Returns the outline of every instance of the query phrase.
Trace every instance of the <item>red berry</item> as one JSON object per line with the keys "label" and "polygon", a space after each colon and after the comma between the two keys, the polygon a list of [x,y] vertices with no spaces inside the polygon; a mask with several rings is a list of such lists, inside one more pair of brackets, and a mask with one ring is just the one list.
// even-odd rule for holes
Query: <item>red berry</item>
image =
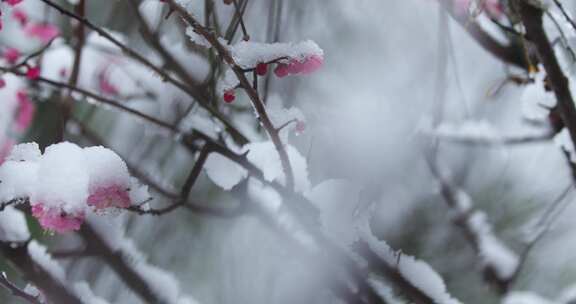
{"label": "red berry", "polygon": [[26,77],[31,80],[35,80],[39,78],[40,76],[40,68],[38,67],[28,67],[28,69],[26,73]]}
{"label": "red berry", "polygon": [[257,75],[262,76],[266,75],[268,70],[268,65],[265,63],[258,63],[255,69]]}
{"label": "red berry", "polygon": [[286,64],[278,64],[274,72],[277,77],[282,78],[288,75],[289,74],[288,67]]}
{"label": "red berry", "polygon": [[234,91],[232,90],[228,90],[224,92],[223,98],[226,103],[230,103],[234,101],[235,99]]}
{"label": "red berry", "polygon": [[5,87],[6,85],[6,81],[2,78],[0,78],[0,89]]}

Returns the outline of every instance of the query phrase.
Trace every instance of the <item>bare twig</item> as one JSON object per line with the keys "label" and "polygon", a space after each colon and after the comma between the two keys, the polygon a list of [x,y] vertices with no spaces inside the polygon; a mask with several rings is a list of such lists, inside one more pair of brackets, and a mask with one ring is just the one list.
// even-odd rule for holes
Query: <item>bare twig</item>
{"label": "bare twig", "polygon": [[167,0],[170,5],[195,31],[206,39],[217,51],[221,57],[229,66],[233,70],[239,81],[241,86],[247,93],[258,115],[258,118],[268,134],[278,153],[286,179],[287,188],[294,189],[294,176],[288,154],[280,138],[278,130],[274,126],[258,93],[250,83],[241,67],[237,64],[227,48],[221,44],[211,31],[199,23],[188,11],[173,0]]}
{"label": "bare twig", "polygon": [[524,50],[516,44],[503,45],[483,29],[480,25],[475,22],[470,20],[467,16],[460,15],[455,10],[454,0],[443,0],[439,2],[450,14],[470,35],[473,38],[487,51],[502,61],[519,67],[528,70],[530,65],[527,60]]}
{"label": "bare twig", "polygon": [[550,85],[554,92],[558,102],[558,106],[562,120],[567,128],[574,146],[576,147],[576,107],[570,91],[568,78],[565,76],[559,64],[553,49],[543,28],[543,11],[525,1],[516,1],[527,35],[536,48],[539,57],[546,71]]}
{"label": "bare twig", "polygon": [[23,290],[21,289],[11,282],[9,280],[5,272],[0,273],[0,285],[1,285],[11,292],[15,297],[18,297],[30,303],[35,304],[43,304],[37,298],[29,294]]}
{"label": "bare twig", "polygon": [[162,68],[155,65],[145,57],[121,42],[116,38],[103,29],[95,25],[84,16],[80,16],[62,7],[51,0],[40,0],[56,10],[62,14],[79,22],[88,28],[94,31],[117,47],[130,57],[153,71],[164,80],[172,84],[179,89],[186,93],[193,98],[211,114],[224,124],[227,131],[231,133],[235,137],[233,138],[241,139],[246,143],[246,138],[219,112],[209,104],[208,100],[192,83],[186,84],[166,73]]}

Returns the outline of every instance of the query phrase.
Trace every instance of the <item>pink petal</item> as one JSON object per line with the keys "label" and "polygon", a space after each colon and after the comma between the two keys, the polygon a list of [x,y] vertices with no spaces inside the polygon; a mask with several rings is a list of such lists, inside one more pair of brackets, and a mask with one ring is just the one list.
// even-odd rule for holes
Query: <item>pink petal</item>
{"label": "pink petal", "polygon": [[301,72],[304,74],[309,74],[319,69],[323,64],[323,58],[319,56],[315,55],[311,56],[312,57],[307,58],[305,62],[303,63],[303,67]]}
{"label": "pink petal", "polygon": [[125,188],[118,185],[112,185],[105,187],[100,187],[91,192],[87,200],[87,204],[97,209],[114,208],[127,208],[131,205],[131,201],[128,192]]}
{"label": "pink petal", "polygon": [[291,60],[287,67],[289,74],[294,74],[292,75],[298,74],[302,72],[304,68],[304,63],[297,60]]}
{"label": "pink petal", "polygon": [[14,48],[8,48],[4,50],[3,55],[4,59],[10,64],[15,64],[18,60],[20,58],[21,54],[19,50]]}
{"label": "pink petal", "polygon": [[42,203],[37,203],[32,206],[32,214],[38,221],[43,228],[47,230],[54,231],[59,233],[63,233],[75,230],[79,230],[81,225],[84,221],[85,217],[84,213],[80,212],[75,214],[68,214],[57,208],[46,208]]}
{"label": "pink petal", "polygon": [[113,85],[109,80],[107,69],[103,69],[98,75],[98,82],[100,91],[105,94],[110,95],[118,95],[119,91],[116,86]]}
{"label": "pink petal", "polygon": [[5,0],[5,3],[6,1],[9,5],[14,6],[22,2],[24,0]]}
{"label": "pink petal", "polygon": [[288,66],[285,64],[278,64],[274,72],[277,77],[282,78],[288,75],[289,74],[288,70]]}
{"label": "pink petal", "polygon": [[13,147],[16,143],[13,139],[9,138],[8,138],[4,140],[0,146],[0,164],[4,162],[5,158],[8,156],[11,151]]}
{"label": "pink petal", "polygon": [[26,12],[20,9],[17,8],[13,10],[12,17],[16,20],[23,26],[25,26],[28,22],[28,16]]}
{"label": "pink petal", "polygon": [[16,118],[15,125],[15,130],[18,132],[24,132],[30,125],[32,123],[35,112],[35,108],[33,104],[30,100],[26,91],[21,90],[17,92],[17,98],[19,105],[18,113]]}
{"label": "pink petal", "polygon": [[28,36],[33,37],[38,39],[44,43],[46,43],[50,41],[59,35],[59,30],[56,26],[49,24],[44,24],[38,23],[36,24],[28,24],[25,28],[25,32]]}

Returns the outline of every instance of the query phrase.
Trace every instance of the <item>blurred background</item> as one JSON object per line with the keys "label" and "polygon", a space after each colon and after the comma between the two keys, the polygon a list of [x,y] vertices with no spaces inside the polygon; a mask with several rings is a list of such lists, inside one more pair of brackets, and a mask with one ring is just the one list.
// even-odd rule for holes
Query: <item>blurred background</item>
{"label": "blurred background", "polygon": [[[527,122],[522,111],[528,86],[504,82],[515,71],[487,52],[434,0],[379,1],[373,0],[238,0],[245,7],[244,21],[251,40],[264,42],[314,40],[324,51],[324,66],[310,76],[265,79],[267,103],[299,108],[306,120],[305,132],[290,135],[290,141],[306,159],[311,186],[335,179],[328,209],[347,217],[363,202],[372,206],[372,228],[375,235],[397,250],[428,262],[444,279],[449,292],[463,303],[502,303],[503,297],[485,282],[479,256],[453,222],[452,215],[426,160],[431,150],[444,178],[469,194],[476,209],[485,212],[496,236],[519,256],[523,254],[533,232],[544,220],[547,231],[527,253],[522,269],[510,290],[531,292],[559,303],[576,283],[576,247],[574,192],[559,198],[571,184],[571,171],[565,156],[551,138],[514,144],[479,144],[443,139],[436,126],[459,126],[467,122],[481,122],[485,128],[471,138],[504,138],[546,133],[548,126]],[[179,210],[159,217],[122,213],[105,220],[126,228],[117,233],[126,235],[145,256],[144,260],[166,271],[177,280],[181,291],[202,303],[334,303],[322,281],[322,276],[300,258],[299,250],[249,207],[250,202],[233,191],[222,191],[203,172],[189,198],[198,204],[239,211],[225,217]],[[177,194],[195,157],[173,136],[128,114],[75,95],[72,117],[66,128],[65,139],[84,145],[105,145],[118,152],[141,181]],[[213,121],[190,98],[88,31],[86,58],[82,62],[80,84],[106,94],[120,96],[125,105],[182,126],[213,128]],[[214,87],[221,70],[213,54],[190,44],[176,18],[162,19],[168,12],[164,4],[149,0],[138,4],[146,19],[157,28],[160,38],[187,71],[203,84]],[[8,130],[17,108],[6,94],[0,100],[2,122],[6,135],[19,142],[35,141],[44,147],[58,140],[62,91],[43,89],[29,83],[29,93],[35,108],[34,120],[23,134],[12,134]],[[128,45],[161,65],[162,61],[142,39],[142,27],[129,1],[86,1],[86,16],[97,25],[117,33]],[[96,294],[114,303],[142,303],[140,299],[97,257],[59,257],[70,280],[87,280]],[[43,76],[58,78],[62,68],[71,65],[74,23],[36,0],[25,0],[20,7],[32,17],[58,25],[62,33],[41,58]],[[226,105],[213,93],[211,102],[253,141],[267,139],[254,117],[248,98],[242,93],[232,105]],[[16,48],[27,54],[39,46],[25,43],[5,13],[0,36],[1,49]],[[215,10],[223,29],[234,16],[233,6],[216,1],[193,1],[190,9],[205,23],[206,3]],[[63,236],[46,234],[31,220],[34,237],[58,251],[77,247],[81,240],[73,234]],[[164,206],[174,200],[150,186],[153,206]],[[12,277],[19,277],[11,265],[0,258],[0,265]],[[0,288],[1,303],[20,303]],[[498,28],[478,15],[479,22],[495,35]],[[353,229],[345,218],[340,220],[335,229]],[[576,13],[576,4],[562,0],[567,12]],[[107,74],[109,84],[102,85],[100,74]],[[61,5],[72,9],[74,5],[62,0]],[[243,39],[239,30],[232,41]],[[21,81],[5,76],[9,82]]]}

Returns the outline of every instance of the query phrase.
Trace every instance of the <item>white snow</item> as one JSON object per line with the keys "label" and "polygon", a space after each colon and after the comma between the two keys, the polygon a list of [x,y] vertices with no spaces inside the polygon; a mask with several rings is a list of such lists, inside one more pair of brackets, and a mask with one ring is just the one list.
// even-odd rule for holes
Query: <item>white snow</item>
{"label": "white snow", "polygon": [[152,0],[145,0],[140,4],[139,9],[140,13],[145,21],[151,29],[157,28],[160,23],[162,19],[162,10],[165,4],[160,1]]}
{"label": "white snow", "polygon": [[37,143],[33,142],[29,143],[24,143],[16,145],[13,147],[10,153],[6,158],[6,160],[19,161],[28,161],[35,162],[39,160],[41,156],[41,152]]}
{"label": "white snow", "polygon": [[41,267],[47,272],[55,279],[59,281],[60,283],[64,283],[66,278],[65,272],[61,265],[53,259],[51,255],[47,252],[47,248],[36,241],[32,240],[28,245],[28,252],[32,260]]}
{"label": "white snow", "polygon": [[565,302],[554,302],[546,299],[540,296],[533,292],[525,291],[513,291],[506,295],[502,301],[502,304],[558,304]]}
{"label": "white snow", "polygon": [[441,137],[445,137],[457,139],[472,140],[497,141],[502,138],[497,129],[490,123],[484,120],[469,120],[459,123],[447,123],[449,122],[441,123],[431,134]]}
{"label": "white snow", "polygon": [[234,162],[219,154],[215,153],[211,153],[207,159],[204,168],[208,177],[217,185],[225,190],[229,190],[231,189],[245,178],[247,177],[248,173],[246,170]]}
{"label": "white snow", "polygon": [[89,304],[108,304],[109,302],[103,299],[96,296],[91,289],[87,282],[81,281],[82,282],[77,282],[73,284],[73,289],[75,293],[84,303]]}
{"label": "white snow", "polygon": [[544,80],[546,76],[543,66],[539,66],[540,71],[534,75],[534,83],[526,85],[522,93],[521,102],[522,100],[522,110],[523,116],[527,119],[537,121],[541,121],[546,119],[550,111],[549,110],[555,106],[557,101],[552,91],[546,91],[544,87]]}
{"label": "white snow", "polygon": [[[275,181],[281,183],[285,183],[285,178],[284,174],[278,153],[272,142],[267,141],[265,142],[249,143],[242,148],[240,153],[247,153],[247,159],[254,165],[261,170],[266,181],[271,182]],[[209,178],[217,185],[226,190],[230,189],[248,176],[248,172],[236,163],[221,155],[216,153],[210,154],[204,167]],[[293,170],[295,179],[295,187],[296,191],[303,193],[309,190],[310,184],[308,177],[307,162],[294,146],[287,145],[286,148],[291,166]]]}
{"label": "white snow", "polygon": [[280,136],[283,142],[287,142],[287,139],[290,133],[297,131],[297,127],[298,123],[303,123],[306,121],[303,112],[299,109],[295,107],[291,107],[287,108],[283,106],[282,99],[276,94],[269,97],[266,108],[268,116],[269,116],[274,126],[277,128],[289,122],[291,123],[287,125],[280,131]]}
{"label": "white snow", "polygon": [[30,232],[29,232],[25,216],[22,212],[16,209],[11,206],[7,206],[4,210],[0,212],[0,241],[5,242],[24,242],[30,239]]}
{"label": "white snow", "polygon": [[[244,146],[243,150],[248,152],[247,155],[248,160],[260,169],[263,173],[265,181],[276,181],[285,184],[285,177],[277,150],[271,141],[265,141],[267,142],[250,143]],[[299,152],[296,148],[290,145],[285,145],[289,160],[293,170],[295,181],[295,188],[297,192],[305,193],[310,188],[310,184],[308,176],[307,161]]]}
{"label": "white snow", "polygon": [[475,212],[469,217],[468,222],[470,229],[472,229],[478,237],[477,241],[479,249],[479,254],[482,260],[483,264],[491,266],[496,271],[496,275],[501,279],[507,279],[514,275],[519,263],[519,259],[517,255],[500,241],[492,232],[492,228],[488,222],[485,213],[477,211]]}
{"label": "white snow", "polygon": [[576,157],[574,145],[567,128],[563,128],[554,138],[554,143],[559,147],[565,151],[568,152],[570,159],[571,162],[576,163]]}
{"label": "white snow", "polygon": [[135,243],[130,239],[126,237],[121,220],[95,216],[89,213],[87,220],[100,237],[114,250],[119,252],[126,262],[134,271],[138,273],[155,294],[167,304],[197,304],[196,300],[189,296],[180,288],[178,280],[171,274],[147,262],[143,253],[138,250]]}
{"label": "white snow", "polygon": [[150,200],[151,196],[149,193],[149,187],[146,185],[142,184],[135,178],[131,177],[130,180],[130,187],[129,196],[132,203],[137,205],[147,201]]}
{"label": "white snow", "polygon": [[446,289],[446,285],[440,275],[426,263],[411,256],[395,252],[387,243],[376,238],[372,233],[370,229],[368,220],[365,219],[359,223],[358,231],[361,239],[365,241],[372,250],[387,264],[391,267],[396,268],[403,277],[415,287],[439,304],[456,304],[461,302],[452,297]]}
{"label": "white snow", "polygon": [[130,175],[126,164],[116,153],[109,149],[99,146],[91,146],[83,149],[90,180],[89,185],[91,189],[98,187],[108,186],[113,184],[127,188],[130,186]]}
{"label": "white snow", "polygon": [[41,203],[48,207],[59,208],[68,213],[76,213],[84,210],[88,192],[89,177],[87,164],[83,149],[72,143],[64,142],[47,147],[44,154],[39,162],[38,175],[36,186],[36,190],[31,200],[32,204]]}
{"label": "white snow", "polygon": [[37,162],[5,161],[0,167],[0,202],[6,202],[16,198],[26,198],[31,197],[34,193],[37,182],[38,166]]}
{"label": "white snow", "polygon": [[192,42],[198,45],[203,47],[210,48],[211,44],[201,35],[196,32],[192,27],[187,27],[185,32]]}
{"label": "white snow", "polygon": [[346,245],[350,245],[357,239],[356,232],[354,228],[354,215],[359,203],[359,188],[346,180],[327,180],[313,187],[305,196],[320,209],[321,222],[326,234],[339,243]]}
{"label": "white snow", "polygon": [[72,287],[71,292],[80,298],[85,304],[107,304],[108,302],[94,295],[88,284],[82,281],[71,284],[66,280],[66,274],[64,268],[55,260],[52,257],[47,251],[46,247],[33,240],[28,245],[28,252],[32,260],[48,273],[64,287],[71,285]]}
{"label": "white snow", "polygon": [[372,233],[370,229],[368,220],[365,219],[359,223],[358,231],[361,239],[365,241],[374,252],[386,263],[391,267],[396,268],[403,277],[415,287],[434,300],[435,303],[442,304],[456,304],[460,302],[452,297],[447,291],[446,286],[441,276],[437,273],[426,263],[411,256],[396,252],[392,250],[387,243],[376,238]]}

